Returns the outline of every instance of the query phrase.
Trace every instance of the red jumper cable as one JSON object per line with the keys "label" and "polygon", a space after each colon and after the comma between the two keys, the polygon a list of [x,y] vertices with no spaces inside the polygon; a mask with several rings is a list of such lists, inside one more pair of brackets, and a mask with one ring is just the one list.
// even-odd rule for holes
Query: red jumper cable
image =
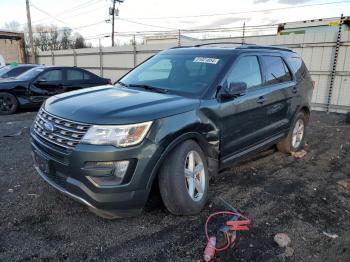
{"label": "red jumper cable", "polygon": [[[205,226],[205,233],[207,240],[207,245],[204,252],[204,261],[210,261],[214,257],[216,252],[224,251],[233,246],[235,242],[237,234],[237,231],[245,231],[249,230],[249,226],[251,223],[250,219],[249,219],[240,213],[234,208],[225,201],[221,199],[225,204],[229,206],[232,211],[223,211],[217,212],[210,214],[206,221]],[[208,223],[212,218],[218,216],[229,216],[223,227],[220,228],[220,232],[224,233],[225,240],[225,244],[221,247],[216,247],[216,237],[212,236],[209,236],[208,229]]]}

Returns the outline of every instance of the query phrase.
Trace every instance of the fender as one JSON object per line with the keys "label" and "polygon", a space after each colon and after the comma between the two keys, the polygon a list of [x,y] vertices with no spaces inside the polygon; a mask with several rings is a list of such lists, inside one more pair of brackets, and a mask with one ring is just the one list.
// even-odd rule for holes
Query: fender
{"label": "fender", "polygon": [[207,160],[209,175],[212,176],[218,173],[219,163],[218,158],[213,152],[213,148],[206,140],[202,135],[196,132],[188,132],[179,136],[168,145],[163,151],[155,166],[152,171],[152,173],[148,182],[147,187],[148,192],[149,192],[153,184],[155,178],[161,166],[168,155],[174,148],[186,140],[192,139],[196,141],[202,149],[207,156]]}

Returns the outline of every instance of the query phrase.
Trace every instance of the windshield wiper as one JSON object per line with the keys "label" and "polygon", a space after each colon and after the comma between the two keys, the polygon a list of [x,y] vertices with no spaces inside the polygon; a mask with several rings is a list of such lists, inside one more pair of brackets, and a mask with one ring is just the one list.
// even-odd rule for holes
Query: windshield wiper
{"label": "windshield wiper", "polygon": [[163,88],[160,88],[144,84],[130,84],[125,86],[130,87],[138,87],[143,88],[143,89],[152,91],[160,93],[168,93],[168,90]]}
{"label": "windshield wiper", "polygon": [[113,84],[120,84],[122,86],[127,87],[129,86],[121,81],[119,81]]}

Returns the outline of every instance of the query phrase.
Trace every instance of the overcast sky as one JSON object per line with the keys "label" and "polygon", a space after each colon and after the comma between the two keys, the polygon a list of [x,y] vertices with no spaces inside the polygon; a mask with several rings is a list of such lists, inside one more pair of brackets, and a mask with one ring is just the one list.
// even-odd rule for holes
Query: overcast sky
{"label": "overcast sky", "polygon": [[[122,32],[158,30],[205,28],[241,26],[245,20],[246,25],[272,24],[276,23],[338,16],[342,13],[350,16],[350,1],[346,2],[339,0],[248,0],[241,1],[229,0],[131,0],[126,0],[118,6],[120,19],[116,21],[116,32]],[[108,9],[111,4],[111,0],[31,0],[32,5],[31,10],[33,25],[40,24],[54,24],[58,26],[70,26],[87,38],[91,38],[97,35],[109,34],[112,26],[104,21],[109,18]],[[0,0],[0,27],[6,23],[15,20],[22,24],[26,24],[26,15],[25,0]],[[281,10],[250,13],[245,11],[252,11],[281,8],[330,2],[342,2],[344,3]],[[208,14],[212,16],[200,16]]]}

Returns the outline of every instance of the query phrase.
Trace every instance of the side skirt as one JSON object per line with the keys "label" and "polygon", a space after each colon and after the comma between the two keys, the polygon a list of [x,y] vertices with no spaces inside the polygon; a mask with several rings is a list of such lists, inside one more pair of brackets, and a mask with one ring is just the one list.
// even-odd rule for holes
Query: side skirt
{"label": "side skirt", "polygon": [[255,153],[267,148],[275,144],[284,137],[287,136],[285,132],[279,134],[269,138],[257,144],[238,152],[224,158],[220,161],[220,165],[219,170],[223,169],[250,156]]}

